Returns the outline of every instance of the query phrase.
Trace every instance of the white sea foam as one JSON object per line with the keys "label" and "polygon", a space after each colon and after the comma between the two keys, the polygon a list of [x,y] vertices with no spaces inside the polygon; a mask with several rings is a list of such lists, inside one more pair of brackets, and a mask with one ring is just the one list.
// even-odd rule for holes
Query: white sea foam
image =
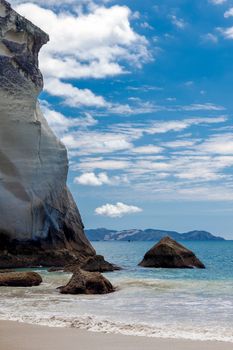
{"label": "white sea foam", "polygon": [[73,317],[53,316],[41,317],[37,315],[28,315],[21,316],[11,315],[0,315],[0,320],[9,320],[32,324],[42,325],[52,327],[74,328],[91,331],[92,332],[99,332],[111,334],[119,334],[135,336],[140,336],[160,338],[183,339],[205,341],[212,341],[233,342],[232,328],[222,330],[215,328],[207,329],[199,328],[191,328],[184,326],[170,327],[164,324],[159,326],[153,327],[146,324],[132,324],[120,322],[115,322],[99,317],[89,315]]}
{"label": "white sea foam", "polygon": [[[0,319],[10,320],[59,327],[73,327],[90,331],[162,338],[176,338],[233,342],[233,296],[232,255],[233,243],[226,242],[222,246],[204,243],[204,256],[208,255],[206,270],[191,270],[143,269],[136,266],[137,262],[144,252],[143,244],[112,244],[111,251],[115,253],[107,260],[114,261],[119,265],[128,267],[124,270],[108,274],[107,277],[118,289],[116,293],[99,296],[81,295],[77,296],[69,295],[62,295],[56,290],[57,286],[66,284],[71,275],[60,273],[48,273],[42,269],[38,271],[42,276],[44,281],[40,286],[31,288],[1,288],[0,307]],[[99,252],[105,255],[110,250],[108,241],[105,250]],[[99,243],[98,252],[102,243]],[[140,250],[135,253],[135,248]]]}

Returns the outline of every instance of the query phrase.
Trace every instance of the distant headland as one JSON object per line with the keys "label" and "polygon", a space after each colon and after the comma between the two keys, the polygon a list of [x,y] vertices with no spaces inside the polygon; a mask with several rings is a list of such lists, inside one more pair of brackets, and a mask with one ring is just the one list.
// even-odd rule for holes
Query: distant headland
{"label": "distant headland", "polygon": [[188,232],[183,233],[179,233],[175,231],[170,231],[155,229],[149,229],[141,230],[135,229],[119,231],[106,229],[107,228],[99,228],[95,229],[86,229],[85,231],[86,235],[90,241],[154,241],[159,240],[166,236],[169,236],[174,239],[180,241],[222,241],[226,240],[222,237],[214,235],[206,231],[200,231],[196,230]]}

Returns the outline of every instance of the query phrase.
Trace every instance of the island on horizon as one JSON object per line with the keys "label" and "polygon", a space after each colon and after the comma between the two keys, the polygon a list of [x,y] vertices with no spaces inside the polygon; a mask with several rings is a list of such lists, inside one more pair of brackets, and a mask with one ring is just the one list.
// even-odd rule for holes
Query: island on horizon
{"label": "island on horizon", "polygon": [[136,229],[122,230],[120,231],[103,228],[97,228],[95,229],[86,229],[85,233],[87,237],[90,241],[158,241],[164,237],[169,236],[174,239],[178,241],[225,241],[226,239],[220,236],[213,235],[212,233],[202,230],[195,230],[187,232],[181,233],[174,231],[155,229],[144,229],[146,230]]}

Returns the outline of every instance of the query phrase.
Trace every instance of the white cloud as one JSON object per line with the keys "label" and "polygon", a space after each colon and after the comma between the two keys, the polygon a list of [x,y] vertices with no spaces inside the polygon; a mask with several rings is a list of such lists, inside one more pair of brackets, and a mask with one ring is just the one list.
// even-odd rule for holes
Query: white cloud
{"label": "white cloud", "polygon": [[201,36],[203,42],[210,42],[214,44],[217,44],[218,43],[218,39],[217,35],[216,35],[212,33],[208,33],[203,35],[202,34],[202,38]]}
{"label": "white cloud", "polygon": [[[59,6],[63,4],[71,4],[75,2],[77,0],[29,0],[31,1],[25,0],[12,0],[11,2],[13,6],[21,4],[30,3],[38,4],[44,6],[52,6],[57,5]],[[79,0],[81,2],[83,2],[83,0]],[[88,2],[88,0],[84,0],[84,1]]]}
{"label": "white cloud", "polygon": [[50,109],[48,105],[43,105],[44,101],[42,101],[42,107],[44,115],[48,123],[58,137],[62,137],[65,133],[69,132],[71,128],[79,128],[84,129],[88,127],[94,126],[99,123],[98,122],[97,120],[93,118],[90,114],[86,113],[85,114],[84,116],[80,117],[67,117],[65,116],[61,113],[57,111]]}
{"label": "white cloud", "polygon": [[177,140],[173,141],[167,142],[163,144],[165,147],[172,148],[185,148],[183,147],[187,148],[191,147],[195,145],[196,141],[190,140]]}
{"label": "white cloud", "polygon": [[232,17],[233,15],[233,8],[230,8],[229,10],[224,13],[224,17],[227,18]]}
{"label": "white cloud", "polygon": [[111,185],[115,185],[124,183],[128,183],[128,181],[127,176],[117,176],[109,177],[107,173],[103,172],[100,173],[96,175],[94,172],[87,172],[89,173],[84,173],[78,177],[75,177],[74,182],[76,184],[90,186],[94,186]]}
{"label": "white cloud", "polygon": [[[69,125],[75,126],[75,124],[79,125],[78,131],[72,129],[67,132],[63,132],[61,139],[69,150],[69,154],[71,157],[88,155],[108,154],[118,152],[124,152],[138,154],[155,154],[163,152],[163,148],[161,145],[149,144],[145,144],[141,146],[135,146],[134,142],[148,135],[164,134],[170,132],[180,132],[193,126],[198,125],[208,125],[221,123],[226,121],[227,117],[223,116],[217,117],[195,118],[180,120],[175,120],[155,122],[150,122],[142,124],[126,124],[115,124],[108,127],[102,131],[92,131],[88,129],[83,130],[82,124],[87,125],[89,122],[91,127],[96,121],[91,116],[79,120],[68,120]],[[53,124],[55,127],[63,129],[67,127],[67,119],[63,120],[60,115],[55,115],[56,119]],[[101,163],[97,163],[98,166],[106,165],[101,160]],[[62,125],[56,125],[60,122]]]}
{"label": "white cloud", "polygon": [[71,169],[75,171],[80,170],[84,171],[88,171],[97,169],[106,170],[123,170],[128,168],[132,164],[128,161],[123,159],[124,160],[108,159],[97,159],[99,158],[86,159],[84,158],[80,163],[71,165]]}
{"label": "white cloud", "polygon": [[226,2],[228,0],[211,0],[209,1],[215,5],[220,5]]}
{"label": "white cloud", "polygon": [[72,107],[76,107],[81,105],[91,107],[95,106],[98,107],[103,107],[108,105],[102,96],[97,96],[88,89],[80,89],[70,84],[61,82],[60,80],[52,78],[53,79],[47,79],[45,83],[44,90],[47,91],[50,95],[57,96],[64,98],[64,103]]}
{"label": "white cloud", "polygon": [[144,145],[146,146],[137,147],[133,148],[132,151],[133,153],[142,154],[154,154],[161,153],[163,150],[163,148],[158,146],[150,145]]}
{"label": "white cloud", "polygon": [[196,102],[196,104],[192,104],[187,106],[181,106],[177,109],[178,111],[180,107],[180,110],[187,111],[196,111],[200,110],[207,111],[220,111],[226,109],[222,106],[216,105],[212,103],[197,104]]}
{"label": "white cloud", "polygon": [[85,173],[79,176],[80,177],[75,177],[74,182],[74,183],[83,185],[96,186],[101,186],[105,184],[109,185],[111,183],[109,178],[107,174],[103,172],[96,175],[95,173],[91,172],[89,173]]}
{"label": "white cloud", "polygon": [[194,85],[194,81],[187,81],[183,84],[187,87],[190,87]]}
{"label": "white cloud", "polygon": [[[45,89],[50,95],[61,97],[66,105],[73,107],[93,107],[104,108],[113,113],[132,114],[133,110],[128,105],[124,105],[108,103],[102,96],[98,96],[89,89],[82,89],[63,80],[86,78],[103,78],[128,73],[129,66],[139,68],[146,62],[152,59],[151,55],[148,49],[149,43],[145,37],[136,33],[130,23],[134,16],[127,6],[114,6],[106,7],[107,0],[92,1],[80,0],[78,4],[75,0],[57,1],[38,1],[33,2],[15,1],[17,11],[49,34],[50,40],[48,44],[43,47],[40,53],[40,67],[45,79]],[[63,4],[73,5],[64,9]],[[86,5],[84,11],[83,5]]]}
{"label": "white cloud", "polygon": [[216,153],[217,154],[229,155],[233,155],[233,135],[231,134],[219,134],[221,135],[216,135],[211,137],[204,142],[201,146],[201,150],[204,152],[212,153],[212,154]]}
{"label": "white cloud", "polygon": [[136,206],[128,205],[125,204],[121,202],[119,202],[115,204],[117,205],[110,204],[106,204],[100,207],[95,209],[95,213],[98,215],[105,216],[113,218],[119,218],[124,216],[125,215],[131,214],[138,213],[142,212],[142,209]]}
{"label": "white cloud", "polygon": [[182,29],[184,29],[186,25],[186,22],[181,18],[177,18],[177,16],[175,15],[171,15],[170,18],[171,18],[172,24],[174,24],[177,28]]}
{"label": "white cloud", "polygon": [[218,123],[226,121],[228,119],[224,116],[220,117],[212,118],[195,118],[179,120],[173,120],[167,121],[155,122],[148,127],[146,125],[143,131],[148,134],[155,134],[166,133],[171,131],[176,132],[181,131],[195,125]]}
{"label": "white cloud", "polygon": [[232,40],[233,38],[233,27],[230,27],[226,29],[221,29],[221,32],[226,39],[228,39]]}
{"label": "white cloud", "polygon": [[105,153],[109,153],[124,150],[131,149],[133,146],[126,135],[115,134],[111,133],[91,132],[81,132],[76,133],[70,133],[62,137],[62,142],[66,145],[68,149],[79,149],[79,155],[92,154]]}
{"label": "white cloud", "polygon": [[147,48],[148,44],[146,39],[135,32],[130,25],[130,18],[132,14],[129,8],[125,6],[113,6],[109,7],[101,6],[91,6],[88,13],[61,12],[55,13],[50,9],[46,9],[31,3],[27,3],[17,6],[17,11],[36,24],[50,35],[50,42],[42,49],[41,56],[41,69],[46,77],[59,78],[85,78],[89,77],[100,78],[121,74],[125,72],[124,62],[140,67],[142,63],[151,59],[150,54]]}

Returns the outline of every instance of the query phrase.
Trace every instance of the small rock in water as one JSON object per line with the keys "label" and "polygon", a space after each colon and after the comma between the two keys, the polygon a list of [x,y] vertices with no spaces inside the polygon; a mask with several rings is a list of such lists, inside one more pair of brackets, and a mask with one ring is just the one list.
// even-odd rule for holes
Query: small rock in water
{"label": "small rock in water", "polygon": [[204,264],[196,257],[194,253],[179,243],[169,237],[166,237],[161,240],[148,251],[139,265],[143,267],[164,268],[205,268]]}
{"label": "small rock in water", "polygon": [[58,288],[61,294],[106,294],[114,292],[114,288],[110,282],[104,276],[97,272],[90,272],[84,271],[80,269],[76,269],[76,271],[71,278],[67,285]]}
{"label": "small rock in water", "polygon": [[40,275],[38,273],[34,272],[6,272],[0,274],[0,286],[15,287],[26,287],[37,286],[41,284],[42,283],[42,279]]}

